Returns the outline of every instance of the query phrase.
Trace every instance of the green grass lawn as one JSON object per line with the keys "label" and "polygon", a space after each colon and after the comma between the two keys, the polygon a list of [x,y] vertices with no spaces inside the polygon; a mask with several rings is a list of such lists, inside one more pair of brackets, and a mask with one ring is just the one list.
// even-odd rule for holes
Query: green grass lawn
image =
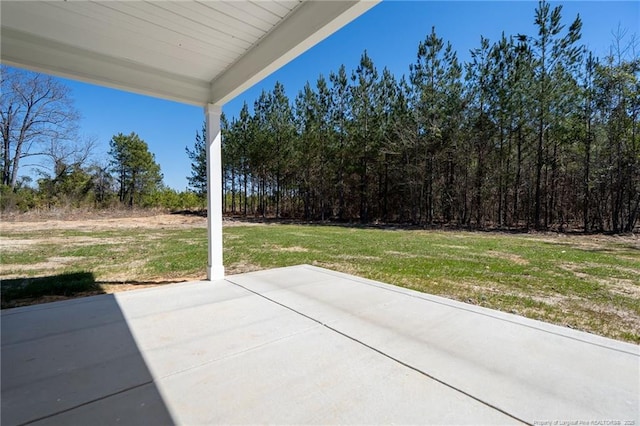
{"label": "green grass lawn", "polygon": [[[550,234],[515,234],[447,231],[389,230],[327,226],[271,225],[226,227],[224,232],[225,264],[228,274],[307,263],[418,290],[640,344],[640,241],[637,237],[569,236]],[[201,228],[168,229],[123,229],[94,232],[71,230],[20,233],[2,232],[3,247],[11,247],[2,251],[2,307],[16,306],[21,299],[49,294],[71,294],[84,291],[96,292],[127,283],[167,282],[204,278],[207,252],[205,230]],[[72,288],[51,284],[57,280],[73,283]]]}

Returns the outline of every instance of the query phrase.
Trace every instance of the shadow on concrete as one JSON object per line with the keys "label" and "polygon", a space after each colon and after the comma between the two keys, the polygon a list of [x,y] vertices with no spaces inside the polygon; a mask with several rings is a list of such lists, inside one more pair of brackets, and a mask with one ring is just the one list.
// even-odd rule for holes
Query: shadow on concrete
{"label": "shadow on concrete", "polygon": [[112,294],[5,310],[1,314],[1,409],[0,424],[5,425],[44,424],[144,424],[163,425],[175,423],[156,385],[116,298]]}
{"label": "shadow on concrete", "polygon": [[31,277],[0,280],[0,308],[5,309],[65,300],[72,298],[78,298],[98,295],[113,291],[105,291],[105,285],[120,291],[120,287],[124,289],[172,284],[194,280],[181,279],[141,281],[96,281],[93,272],[75,272],[43,277]]}
{"label": "shadow on concrete", "polygon": [[96,281],[93,273],[89,272],[75,272],[43,277],[30,277],[11,279],[3,279],[0,283],[0,296],[2,308],[14,307],[16,301],[23,299],[35,299],[47,296],[58,296],[69,297],[82,293],[99,294],[104,293]]}

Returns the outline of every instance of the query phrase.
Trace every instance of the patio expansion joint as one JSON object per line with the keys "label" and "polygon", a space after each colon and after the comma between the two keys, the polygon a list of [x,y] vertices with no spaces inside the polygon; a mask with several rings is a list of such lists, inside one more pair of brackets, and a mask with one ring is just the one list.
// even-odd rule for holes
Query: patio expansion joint
{"label": "patio expansion joint", "polygon": [[146,386],[154,383],[154,380],[149,380],[111,393],[94,399],[77,404],[71,407],[66,408],[34,419],[31,419],[25,422],[17,424],[16,426],[24,426],[38,422],[47,419],[52,418],[58,415],[63,414],[94,403],[100,401],[105,400],[114,396],[128,392],[132,390]]}
{"label": "patio expansion joint", "polygon": [[533,424],[488,402],[443,380],[438,378],[427,372],[401,360],[375,347],[370,345],[359,339],[339,330],[336,328],[311,316],[297,310],[287,305],[277,301],[234,281],[231,277],[227,277],[225,280],[243,289],[297,314],[314,322],[323,327],[375,352],[380,355],[402,366],[418,373],[467,397],[472,399],[489,408],[497,411],[515,420],[524,424],[532,425]]}

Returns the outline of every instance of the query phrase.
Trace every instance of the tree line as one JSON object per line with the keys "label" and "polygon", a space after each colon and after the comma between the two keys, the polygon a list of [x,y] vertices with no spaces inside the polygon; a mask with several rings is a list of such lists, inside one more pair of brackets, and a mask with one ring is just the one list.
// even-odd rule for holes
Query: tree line
{"label": "tree line", "polygon": [[[379,70],[365,50],[356,69],[347,72],[345,66],[304,86],[291,101],[281,83],[259,95],[251,111],[246,102],[237,117],[222,119],[224,208],[227,213],[313,220],[409,223],[423,225],[541,229],[581,228],[586,231],[631,232],[637,224],[640,210],[640,144],[638,139],[640,102],[640,61],[633,42],[625,44],[624,35],[619,30],[608,55],[599,59],[579,43],[582,24],[578,16],[568,27],[562,21],[561,6],[552,8],[543,0],[535,10],[536,35],[504,35],[494,43],[483,37],[467,63],[461,63],[451,44],[438,37],[435,28],[419,43],[415,62],[409,65],[408,74],[397,78],[386,68]],[[198,192],[204,192],[204,128],[188,153],[193,162],[190,184]]]}
{"label": "tree line", "polygon": [[[13,210],[24,211],[32,209],[67,208],[159,207],[178,210],[204,207],[203,199],[191,191],[179,192],[164,186],[161,170],[146,142],[135,133],[114,135],[109,142],[108,158],[96,160],[92,156],[96,145],[96,140],[83,138],[78,135],[78,113],[75,109],[68,88],[59,81],[49,76],[2,65],[1,70],[2,95],[0,99],[0,130],[2,138],[2,148],[0,152],[0,210],[4,212]],[[19,173],[26,165],[36,170],[33,177]]]}
{"label": "tree line", "polygon": [[[145,142],[135,133],[114,135],[109,144],[109,158],[100,162],[91,160],[95,144],[94,140],[80,138],[77,133],[78,114],[73,105],[68,88],[52,77],[19,69],[1,66],[2,96],[0,100],[0,128],[2,139],[2,148],[0,152],[0,207],[1,211],[77,207],[100,208],[121,206],[162,207],[179,209],[203,206],[202,201],[192,192],[180,192],[164,187],[160,168]],[[32,187],[33,177],[18,174],[24,165],[36,168],[36,186]]]}

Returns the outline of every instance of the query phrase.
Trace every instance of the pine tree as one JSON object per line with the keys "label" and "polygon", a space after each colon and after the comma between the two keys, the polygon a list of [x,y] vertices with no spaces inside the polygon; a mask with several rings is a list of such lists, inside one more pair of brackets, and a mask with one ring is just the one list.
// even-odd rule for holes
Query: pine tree
{"label": "pine tree", "polygon": [[112,169],[115,174],[119,189],[118,193],[120,201],[131,207],[140,202],[142,196],[160,188],[162,184],[162,176],[159,165],[155,161],[155,157],[148,149],[148,145],[134,132],[128,135],[120,133],[114,136],[110,142],[110,152]]}
{"label": "pine tree", "polygon": [[349,152],[350,157],[356,159],[354,170],[358,176],[359,219],[363,223],[367,223],[369,219],[370,206],[369,191],[371,168],[375,153],[379,152],[379,146],[381,138],[379,133],[380,125],[377,108],[381,102],[378,92],[378,73],[372,61],[365,50],[361,57],[359,65],[352,74],[351,99],[352,123],[351,139],[353,143]]}
{"label": "pine tree", "polygon": [[185,148],[188,157],[191,161],[191,175],[187,177],[188,185],[195,190],[196,194],[203,199],[206,197],[207,191],[207,173],[206,150],[206,123],[203,123],[201,132],[196,132],[194,145],[192,149],[188,147]]}
{"label": "pine tree", "polygon": [[461,95],[462,85],[460,81],[461,71],[457,56],[450,43],[445,45],[442,38],[437,37],[434,27],[431,32],[424,41],[420,42],[416,62],[410,67],[411,97],[411,104],[415,115],[414,119],[417,127],[417,155],[420,159],[422,171],[422,186],[420,190],[420,206],[423,213],[419,213],[420,220],[429,224],[433,223],[438,205],[437,200],[438,195],[448,198],[450,194],[445,193],[450,187],[451,182],[444,182],[438,168],[443,164],[453,165],[449,148],[455,139],[460,122],[454,118],[459,117],[462,106]]}
{"label": "pine tree", "polygon": [[334,160],[336,164],[335,185],[337,193],[337,217],[340,221],[346,219],[346,190],[347,160],[347,147],[349,135],[348,130],[348,118],[351,114],[350,107],[351,103],[348,79],[345,66],[342,64],[337,73],[331,73],[329,78],[332,85],[331,90],[331,106],[329,114],[333,130],[333,135],[331,139],[332,147],[332,151],[337,154]]}
{"label": "pine tree", "polygon": [[582,48],[575,43],[580,39],[582,25],[579,15],[569,28],[565,35],[561,35],[564,27],[561,22],[561,14],[562,6],[557,6],[552,9],[546,1],[540,1],[535,13],[535,23],[538,28],[538,36],[529,40],[535,56],[535,60],[532,65],[535,73],[535,96],[537,115],[537,131],[535,192],[534,209],[534,222],[536,229],[548,226],[550,210],[546,210],[543,226],[542,218],[543,208],[549,196],[549,187],[543,187],[543,167],[549,166],[549,149],[556,150],[558,145],[550,146],[551,131],[557,120],[566,110],[566,90],[565,83],[579,61]]}

